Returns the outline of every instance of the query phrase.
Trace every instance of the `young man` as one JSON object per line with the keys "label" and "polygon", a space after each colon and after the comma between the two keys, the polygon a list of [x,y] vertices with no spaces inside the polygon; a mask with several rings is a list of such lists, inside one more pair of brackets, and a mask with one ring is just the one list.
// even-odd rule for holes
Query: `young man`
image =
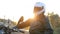
{"label": "young man", "polygon": [[34,19],[29,19],[25,22],[17,25],[17,26],[19,29],[24,28],[28,26],[30,26],[29,32],[31,33],[29,34],[53,34],[53,31],[49,23],[49,22],[48,18],[44,15],[45,11],[45,7],[44,6],[46,5],[40,2],[37,2],[34,7],[34,15],[35,15]]}

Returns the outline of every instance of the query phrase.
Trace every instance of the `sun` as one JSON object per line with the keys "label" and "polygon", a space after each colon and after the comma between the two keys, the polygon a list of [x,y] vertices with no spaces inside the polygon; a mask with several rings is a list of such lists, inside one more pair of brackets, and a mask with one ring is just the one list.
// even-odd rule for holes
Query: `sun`
{"label": "sun", "polygon": [[34,18],[34,14],[29,12],[29,14],[25,14],[23,15],[24,17],[24,21],[25,21],[30,18]]}

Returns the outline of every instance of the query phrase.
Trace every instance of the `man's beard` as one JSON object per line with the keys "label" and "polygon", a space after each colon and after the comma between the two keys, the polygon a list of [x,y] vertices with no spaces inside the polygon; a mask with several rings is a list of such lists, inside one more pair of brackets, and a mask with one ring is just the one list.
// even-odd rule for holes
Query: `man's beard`
{"label": "man's beard", "polygon": [[38,11],[34,14],[37,16],[43,13],[44,11],[45,13],[45,9],[40,10],[42,11]]}

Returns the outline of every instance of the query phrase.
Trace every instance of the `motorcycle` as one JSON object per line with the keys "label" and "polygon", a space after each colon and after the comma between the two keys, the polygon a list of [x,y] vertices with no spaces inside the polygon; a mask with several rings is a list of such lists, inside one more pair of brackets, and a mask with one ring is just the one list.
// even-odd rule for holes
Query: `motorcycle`
{"label": "motorcycle", "polygon": [[24,33],[24,31],[18,30],[20,29],[14,28],[10,29],[9,27],[6,27],[2,25],[0,25],[0,34],[11,34],[11,32],[19,32]]}
{"label": "motorcycle", "polygon": [[[0,34],[11,34],[11,32],[19,32],[24,33],[24,31],[18,29],[16,26],[11,29],[10,29],[8,24],[7,28],[5,25],[0,25]],[[19,22],[23,22],[23,18],[24,20],[23,15],[19,20],[17,26],[19,23]],[[8,19],[8,23],[9,25],[9,21]]]}

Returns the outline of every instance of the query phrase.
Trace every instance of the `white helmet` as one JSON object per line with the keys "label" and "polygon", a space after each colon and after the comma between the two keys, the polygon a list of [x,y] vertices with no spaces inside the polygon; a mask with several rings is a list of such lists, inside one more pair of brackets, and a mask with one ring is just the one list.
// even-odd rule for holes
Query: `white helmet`
{"label": "white helmet", "polygon": [[[42,13],[43,12],[45,12],[45,4],[40,2],[37,2],[34,7],[34,13],[38,14],[38,15]],[[40,11],[35,11],[38,10]]]}

